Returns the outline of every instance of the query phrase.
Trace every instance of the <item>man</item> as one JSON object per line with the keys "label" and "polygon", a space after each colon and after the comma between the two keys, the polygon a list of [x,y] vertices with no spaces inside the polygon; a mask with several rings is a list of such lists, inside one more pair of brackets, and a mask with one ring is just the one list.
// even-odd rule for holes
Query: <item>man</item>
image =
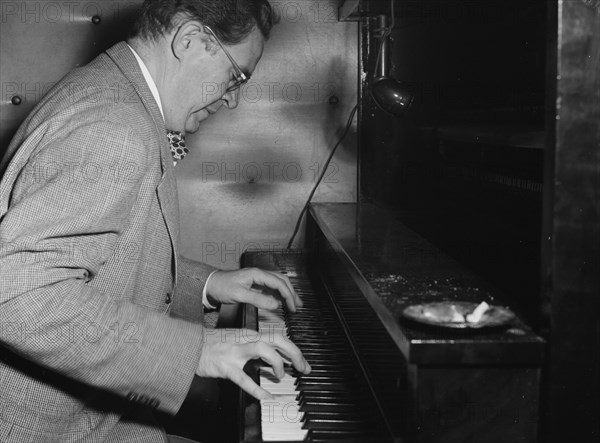
{"label": "man", "polygon": [[[162,442],[167,438],[147,412],[153,409],[176,414],[195,376],[228,378],[259,399],[270,397],[241,370],[249,359],[260,358],[274,367],[277,374],[283,376],[283,353],[300,372],[311,371],[297,347],[280,336],[259,337],[247,330],[222,335],[201,326],[203,308],[214,303],[248,302],[262,308],[275,308],[280,302],[252,290],[254,283],[277,289],[291,311],[302,304],[285,276],[255,269],[225,272],[178,257],[179,219],[173,160],[167,141],[167,130],[188,133],[198,130],[200,122],[223,106],[234,108],[237,104],[239,86],[250,76],[259,60],[273,21],[267,0],[162,0],[145,2],[130,41],[117,44],[86,66],[70,73],[44,98],[18,130],[0,166],[0,409],[0,442]],[[219,95],[206,95],[207,85],[224,85]]]}

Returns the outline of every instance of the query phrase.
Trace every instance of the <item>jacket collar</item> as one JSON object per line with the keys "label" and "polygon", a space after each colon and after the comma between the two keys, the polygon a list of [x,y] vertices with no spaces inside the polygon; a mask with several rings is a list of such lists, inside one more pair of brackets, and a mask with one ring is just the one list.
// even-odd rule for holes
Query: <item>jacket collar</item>
{"label": "jacket collar", "polygon": [[138,62],[135,57],[128,44],[124,42],[120,42],[115,45],[106,51],[107,54],[117,66],[130,83],[140,98],[143,104],[153,119],[157,132],[158,140],[163,140],[160,151],[163,174],[169,169],[173,169],[171,153],[167,151],[166,134],[166,129],[164,119],[157,103],[144,77]]}

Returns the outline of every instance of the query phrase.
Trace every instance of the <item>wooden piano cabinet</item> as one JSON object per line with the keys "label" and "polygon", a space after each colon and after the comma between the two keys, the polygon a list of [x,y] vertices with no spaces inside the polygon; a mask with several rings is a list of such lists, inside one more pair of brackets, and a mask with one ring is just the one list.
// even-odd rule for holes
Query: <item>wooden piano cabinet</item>
{"label": "wooden piano cabinet", "polygon": [[536,442],[538,423],[538,407],[540,372],[539,368],[531,368],[479,366],[473,367],[441,366],[430,366],[413,364],[408,366],[408,381],[410,406],[405,409],[410,412],[408,441],[415,442],[465,443],[470,442],[503,443]]}
{"label": "wooden piano cabinet", "polygon": [[[541,368],[544,355],[545,342],[517,315],[513,322],[505,328],[467,333],[449,329],[423,327],[402,318],[404,308],[412,304],[440,301],[486,301],[491,304],[504,305],[502,295],[479,277],[439,250],[401,223],[396,215],[369,204],[312,204],[307,223],[306,248],[313,252],[313,263],[343,315],[346,299],[356,299],[355,293],[360,292],[366,301],[362,309],[369,306],[375,315],[345,321],[350,329],[361,328],[361,322],[379,322],[388,335],[393,348],[388,351],[392,355],[399,354],[404,363],[395,365],[397,374],[389,374],[388,386],[395,384],[400,388],[393,393],[394,400],[385,400],[389,420],[403,423],[397,429],[399,438],[408,443],[533,443],[538,441],[538,424]],[[367,362],[367,372],[376,373],[378,362]]]}

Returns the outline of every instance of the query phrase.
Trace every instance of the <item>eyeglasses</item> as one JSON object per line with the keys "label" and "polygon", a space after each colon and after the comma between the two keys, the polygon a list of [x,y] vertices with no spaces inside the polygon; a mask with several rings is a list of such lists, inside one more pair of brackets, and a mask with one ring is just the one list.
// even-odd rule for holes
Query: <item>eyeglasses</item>
{"label": "eyeglasses", "polygon": [[249,81],[251,75],[246,75],[235,61],[231,55],[224,46],[219,39],[213,30],[209,26],[204,26],[213,36],[218,44],[224,52],[229,59],[235,71],[235,79],[231,81],[235,82],[226,89],[226,93],[234,91],[238,89],[243,85]]}

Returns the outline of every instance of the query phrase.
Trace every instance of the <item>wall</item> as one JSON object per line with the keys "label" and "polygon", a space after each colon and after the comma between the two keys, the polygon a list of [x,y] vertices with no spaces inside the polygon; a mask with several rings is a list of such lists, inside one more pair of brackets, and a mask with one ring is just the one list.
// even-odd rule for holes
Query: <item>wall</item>
{"label": "wall", "polygon": [[[274,30],[252,79],[242,90],[239,107],[233,111],[222,110],[203,125],[200,131],[189,139],[191,153],[178,167],[178,174],[182,220],[182,253],[220,267],[235,268],[240,253],[247,248],[260,249],[285,248],[292,233],[294,225],[327,155],[341,134],[349,114],[357,99],[357,23],[337,23],[337,1],[273,1],[273,6],[280,12],[281,20]],[[320,188],[315,196],[315,201],[356,201],[356,133],[353,128],[339,148]],[[337,104],[329,104],[332,96],[337,97]]]}
{"label": "wall", "polygon": [[[3,153],[16,129],[45,93],[70,70],[88,62],[99,53],[125,37],[133,13],[142,0],[99,1],[20,1],[0,0],[0,155]],[[23,98],[21,104],[17,105],[12,104],[11,99],[16,96]],[[92,19],[95,15],[101,18],[100,24],[93,24]]]}
{"label": "wall", "polygon": [[[184,255],[226,268],[237,268],[240,253],[247,248],[282,248],[287,244],[296,220],[330,150],[341,133],[349,114],[357,99],[357,24],[337,22],[337,1],[285,1],[271,1],[281,18],[265,48],[264,54],[250,82],[242,90],[240,105],[234,111],[223,110],[206,122],[199,133],[187,139],[192,153],[177,166],[182,224],[182,251]],[[69,70],[86,62],[124,36],[132,15],[141,0],[101,1],[1,1],[0,34],[0,154],[4,151],[17,127],[45,92]],[[356,201],[356,132],[354,126],[340,147],[315,198],[318,201]],[[17,94],[24,101],[16,107],[10,100]],[[100,24],[92,24],[92,16],[101,16]]]}

